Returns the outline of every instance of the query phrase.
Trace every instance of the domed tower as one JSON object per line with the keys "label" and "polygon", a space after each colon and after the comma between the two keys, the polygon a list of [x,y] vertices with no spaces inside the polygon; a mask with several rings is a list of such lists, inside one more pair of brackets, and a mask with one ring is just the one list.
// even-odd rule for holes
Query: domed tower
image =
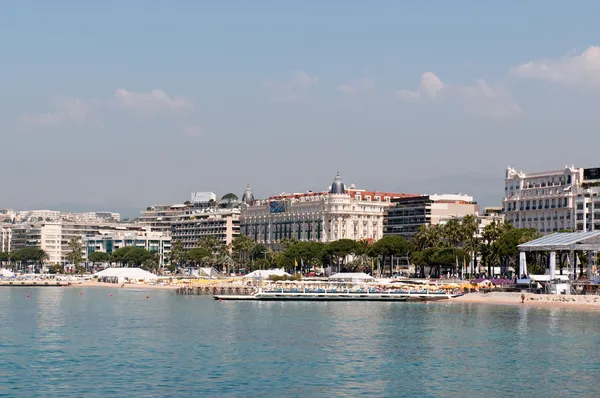
{"label": "domed tower", "polygon": [[339,172],[338,172],[330,189],[329,193],[332,194],[345,194],[345,187],[343,182],[340,176]]}
{"label": "domed tower", "polygon": [[248,184],[243,194],[241,201],[246,204],[249,205],[251,205],[254,200],[254,196],[249,184]]}

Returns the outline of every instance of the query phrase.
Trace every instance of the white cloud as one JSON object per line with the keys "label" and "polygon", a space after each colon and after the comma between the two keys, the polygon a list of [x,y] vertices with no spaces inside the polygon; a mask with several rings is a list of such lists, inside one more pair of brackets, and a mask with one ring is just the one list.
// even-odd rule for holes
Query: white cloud
{"label": "white cloud", "polygon": [[375,88],[375,84],[373,80],[368,78],[363,78],[365,79],[360,79],[349,82],[343,83],[336,88],[341,92],[345,94],[352,95],[357,95],[371,90]]}
{"label": "white cloud", "polygon": [[420,80],[419,89],[415,91],[407,90],[399,90],[397,93],[397,97],[402,100],[407,101],[416,101],[423,97],[434,98],[438,95],[439,91],[444,88],[444,84],[434,73],[430,72],[424,72],[421,76]]}
{"label": "white cloud", "polygon": [[514,68],[510,71],[513,76],[546,80],[550,81],[571,87],[575,86],[590,87],[600,87],[600,47],[596,46],[589,46],[583,53],[576,55],[569,55],[555,59],[541,59],[522,64]]}
{"label": "white cloud", "polygon": [[142,92],[138,93],[133,92],[120,88],[116,90],[114,97],[118,105],[144,110],[169,109],[179,109],[191,107],[191,103],[187,99],[180,97],[171,97],[161,90],[156,89],[146,93]]}
{"label": "white cloud", "polygon": [[53,126],[69,123],[85,121],[90,115],[90,107],[86,102],[76,98],[68,97],[59,97],[53,101],[52,111],[44,113],[23,115],[22,120],[26,125]]}
{"label": "white cloud", "polygon": [[511,100],[509,95],[499,87],[491,87],[483,80],[478,80],[475,85],[453,85],[444,83],[438,76],[431,72],[426,72],[421,75],[420,83],[417,90],[400,90],[396,92],[396,97],[403,101],[421,103],[443,103],[453,105],[459,105],[465,112],[493,118],[505,118],[514,116],[522,112],[517,103]]}
{"label": "white cloud", "polygon": [[161,90],[154,90],[144,93],[137,93],[123,89],[117,89],[112,98],[104,98],[82,99],[71,97],[60,97],[52,101],[52,110],[48,112],[23,115],[22,120],[26,126],[42,126],[47,127],[94,121],[98,122],[102,117],[109,117],[110,113],[120,109],[130,112],[136,112],[145,114],[162,110],[170,112],[192,107],[192,102],[182,97],[171,97]]}
{"label": "white cloud", "polygon": [[265,82],[265,87],[271,91],[273,96],[273,99],[278,102],[290,102],[299,101],[303,99],[307,96],[311,89],[318,81],[318,77],[309,75],[301,71],[296,71],[292,74],[291,78],[285,81],[269,80]]}

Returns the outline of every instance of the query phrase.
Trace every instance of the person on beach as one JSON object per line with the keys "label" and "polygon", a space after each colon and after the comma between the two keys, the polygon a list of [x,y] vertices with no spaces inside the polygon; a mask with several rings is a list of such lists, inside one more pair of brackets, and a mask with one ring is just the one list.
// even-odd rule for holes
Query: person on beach
{"label": "person on beach", "polygon": [[524,303],[525,297],[524,293],[522,293],[521,297],[522,303]]}

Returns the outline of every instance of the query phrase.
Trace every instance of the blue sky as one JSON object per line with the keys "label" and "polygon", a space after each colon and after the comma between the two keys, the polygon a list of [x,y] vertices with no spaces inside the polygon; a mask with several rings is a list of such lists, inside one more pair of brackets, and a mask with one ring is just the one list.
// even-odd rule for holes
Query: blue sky
{"label": "blue sky", "polygon": [[241,192],[249,182],[259,197],[281,192],[326,189],[339,169],[345,181],[369,189],[412,192],[462,192],[471,194],[484,205],[496,205],[503,195],[503,170],[508,164],[527,171],[558,168],[568,164],[600,166],[594,149],[600,118],[596,109],[600,96],[600,26],[596,22],[600,3],[580,0],[576,7],[563,1],[493,2],[469,1],[302,1],[102,1],[2,1],[0,16],[0,128],[4,189],[0,195],[0,207],[18,208],[80,206],[102,210],[121,210],[186,200],[191,191]]}

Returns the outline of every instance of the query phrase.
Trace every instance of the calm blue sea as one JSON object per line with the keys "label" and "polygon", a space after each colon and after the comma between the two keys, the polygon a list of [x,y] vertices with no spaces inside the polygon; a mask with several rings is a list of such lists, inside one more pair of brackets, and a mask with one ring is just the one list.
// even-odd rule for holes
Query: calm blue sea
{"label": "calm blue sea", "polygon": [[465,304],[413,303],[335,303],[215,302],[210,297],[178,296],[169,291],[96,288],[25,288],[0,288],[0,396],[19,397],[114,397],[358,397],[516,397],[600,397],[600,312],[575,310]]}

